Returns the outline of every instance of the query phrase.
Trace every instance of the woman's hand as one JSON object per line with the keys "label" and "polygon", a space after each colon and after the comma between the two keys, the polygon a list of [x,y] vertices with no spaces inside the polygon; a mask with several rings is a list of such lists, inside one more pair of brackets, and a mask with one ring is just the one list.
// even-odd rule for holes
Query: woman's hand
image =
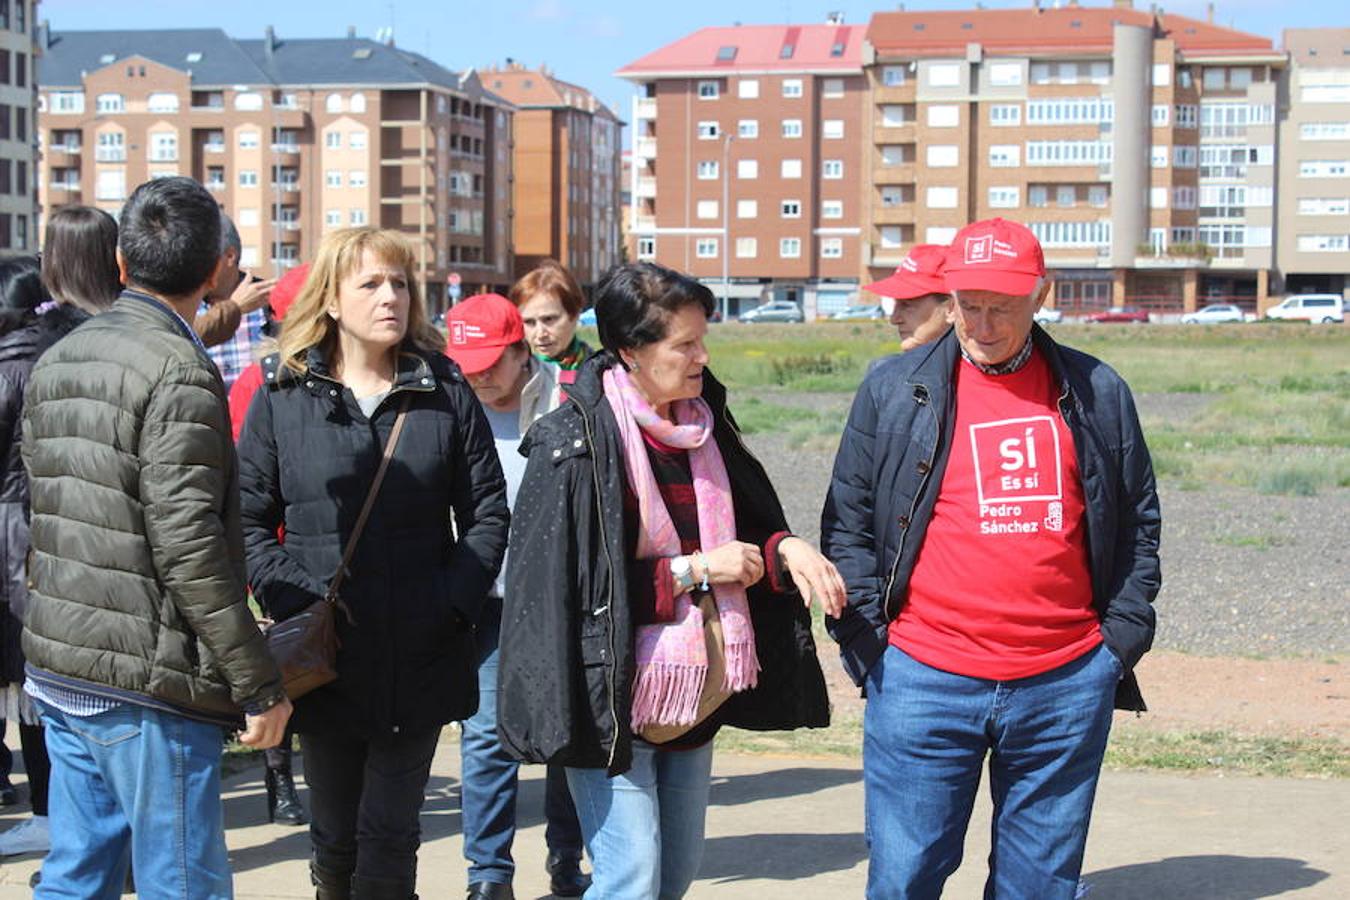
{"label": "woman's hand", "polygon": [[[711,584],[729,584],[738,583],[744,587],[748,587],[759,581],[764,575],[764,562],[761,550],[758,546],[740,541],[732,541],[711,550],[704,551],[702,555],[707,571],[707,581]],[[696,564],[694,575],[701,580],[704,574]]]}
{"label": "woman's hand", "polygon": [[784,567],[803,598],[804,604],[808,609],[813,599],[819,599],[825,613],[837,618],[846,605],[846,590],[844,582],[836,567],[805,540],[799,537],[791,536],[783,539],[778,546],[778,552]]}

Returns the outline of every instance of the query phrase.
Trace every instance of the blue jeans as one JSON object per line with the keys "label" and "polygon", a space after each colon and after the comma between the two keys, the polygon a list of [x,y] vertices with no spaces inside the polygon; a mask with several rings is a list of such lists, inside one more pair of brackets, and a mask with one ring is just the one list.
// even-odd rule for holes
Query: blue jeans
{"label": "blue jeans", "polygon": [[632,769],[611,779],[604,769],[568,768],[566,774],[593,869],[592,884],[585,896],[594,900],[673,900],[684,895],[697,874],[702,857],[706,814],[711,780],[712,742],[691,750],[664,751],[634,739]]}
{"label": "blue jeans", "polygon": [[892,645],[868,675],[864,733],[864,783],[870,860],[867,897],[916,900],[940,897],[945,880],[957,869],[984,762],[988,756],[993,807],[992,843],[985,897],[1000,900],[1072,900],[1079,877],[1094,796],[1111,722],[1114,688],[1124,672],[1119,661],[1103,644],[1073,661],[1041,675],[1003,682],[954,675],[922,664]]}
{"label": "blue jeans", "polygon": [[[461,725],[461,798],[465,857],[469,862],[468,883],[489,882],[508,884],[512,882],[515,866],[511,852],[516,826],[516,808],[519,764],[503,751],[497,733],[498,644],[503,601],[488,597],[476,633],[478,657],[479,711]],[[561,766],[547,766],[545,801],[546,841],[550,850],[579,857],[582,847],[581,831]]]}
{"label": "blue jeans", "polygon": [[79,898],[83,900],[117,900],[121,894],[129,864],[133,862],[140,898],[232,898],[232,881],[226,851],[220,777],[223,728],[129,703],[92,716],[72,716],[38,700],[52,766],[50,789],[51,849],[44,862],[35,898]]}

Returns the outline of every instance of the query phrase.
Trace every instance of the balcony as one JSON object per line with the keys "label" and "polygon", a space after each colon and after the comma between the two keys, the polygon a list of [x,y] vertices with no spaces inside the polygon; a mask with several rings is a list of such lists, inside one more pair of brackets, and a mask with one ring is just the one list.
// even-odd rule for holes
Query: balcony
{"label": "balcony", "polygon": [[298,193],[301,189],[299,181],[282,181],[280,182],[272,182],[271,186],[274,191],[285,194],[294,193]]}
{"label": "balcony", "polygon": [[640,98],[635,101],[634,108],[634,114],[636,119],[655,119],[657,115],[657,104],[655,98]]}
{"label": "balcony", "polygon": [[657,153],[657,147],[656,138],[652,137],[637,137],[634,142],[634,150],[635,156],[641,159],[651,159],[656,157]]}
{"label": "balcony", "polygon": [[270,223],[275,230],[289,232],[298,232],[301,227],[301,223],[297,220],[274,220]]}
{"label": "balcony", "polygon": [[209,180],[204,183],[204,186],[211,191],[225,191],[227,186],[225,180]]}
{"label": "balcony", "polygon": [[891,205],[878,205],[874,210],[872,218],[875,225],[905,225],[914,224],[916,220],[916,211],[913,203],[902,203]]}
{"label": "balcony", "polygon": [[76,193],[81,191],[81,184],[77,181],[55,181],[50,183],[50,190],[54,192],[59,192]]}
{"label": "balcony", "polygon": [[96,162],[126,162],[126,152],[124,147],[99,147],[96,151]]}
{"label": "balcony", "polygon": [[654,233],[656,228],[656,220],[655,216],[638,216],[634,224],[634,231],[642,233]]}
{"label": "balcony", "polygon": [[59,144],[55,143],[48,146],[48,153],[55,154],[80,155],[82,149],[80,144]]}
{"label": "balcony", "polygon": [[297,154],[301,151],[298,143],[291,141],[281,141],[270,144],[273,153],[277,154],[292,155]]}
{"label": "balcony", "polygon": [[203,145],[203,152],[210,153],[224,153],[226,149],[226,145],[222,142],[211,142]]}
{"label": "balcony", "polygon": [[656,177],[648,177],[642,177],[638,179],[636,196],[640,198],[656,198]]}

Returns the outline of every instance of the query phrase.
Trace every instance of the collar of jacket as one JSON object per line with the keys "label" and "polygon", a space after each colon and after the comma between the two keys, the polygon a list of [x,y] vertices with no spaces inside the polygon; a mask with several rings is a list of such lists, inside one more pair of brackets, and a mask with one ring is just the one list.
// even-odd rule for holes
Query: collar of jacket
{"label": "collar of jacket", "polygon": [[[955,367],[961,359],[961,349],[954,328],[950,328],[940,339],[907,352],[922,354],[912,370],[909,382],[917,387],[923,387],[928,394],[945,393],[951,383]],[[1055,380],[1060,386],[1061,399],[1076,397],[1060,347],[1046,331],[1033,322],[1031,336],[1033,346],[1045,356]]]}
{"label": "collar of jacket", "polygon": [[[569,400],[575,400],[578,405],[589,414],[601,402],[605,400],[602,378],[604,371],[619,363],[617,358],[606,350],[590,357],[580,368],[575,383],[566,388]],[[702,397],[708,404],[715,419],[721,419],[726,411],[727,394],[725,386],[714,376],[710,368],[704,367]]]}
{"label": "collar of jacket", "polygon": [[199,338],[188,323],[174,310],[163,301],[143,292],[125,287],[115,303],[119,309],[130,311],[136,310],[152,313],[155,319],[169,325],[177,333],[196,344],[201,349],[205,350]]}
{"label": "collar of jacket", "polygon": [[[300,373],[283,364],[279,354],[272,353],[260,362],[266,384],[284,385],[290,383],[300,384],[316,395],[326,392],[336,398],[346,386],[333,376],[323,352],[316,346],[306,351],[306,369]],[[458,380],[462,378],[458,370],[443,357],[446,365],[438,366],[435,359],[405,345],[400,349],[395,377],[389,393],[393,394],[402,391],[430,392],[435,390],[438,380]]]}

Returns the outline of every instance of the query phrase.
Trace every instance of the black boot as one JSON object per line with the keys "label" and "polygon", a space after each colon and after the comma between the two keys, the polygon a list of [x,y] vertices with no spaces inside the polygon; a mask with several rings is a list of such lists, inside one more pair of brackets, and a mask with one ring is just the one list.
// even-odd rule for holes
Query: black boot
{"label": "black boot", "polygon": [[350,872],[339,872],[326,869],[311,861],[310,868],[311,880],[316,889],[316,900],[351,900],[352,894],[352,877]]}
{"label": "black boot", "polygon": [[267,796],[269,822],[291,825],[305,825],[308,820],[298,794],[292,773],[289,768],[269,768],[265,769],[265,781]]}
{"label": "black boot", "polygon": [[560,897],[578,897],[583,895],[591,884],[591,875],[581,872],[581,854],[576,852],[550,850],[546,860],[546,870],[550,876],[550,888],[553,895]]}
{"label": "black boot", "polygon": [[401,879],[383,879],[354,875],[351,882],[351,900],[419,900],[414,892],[415,882]]}

